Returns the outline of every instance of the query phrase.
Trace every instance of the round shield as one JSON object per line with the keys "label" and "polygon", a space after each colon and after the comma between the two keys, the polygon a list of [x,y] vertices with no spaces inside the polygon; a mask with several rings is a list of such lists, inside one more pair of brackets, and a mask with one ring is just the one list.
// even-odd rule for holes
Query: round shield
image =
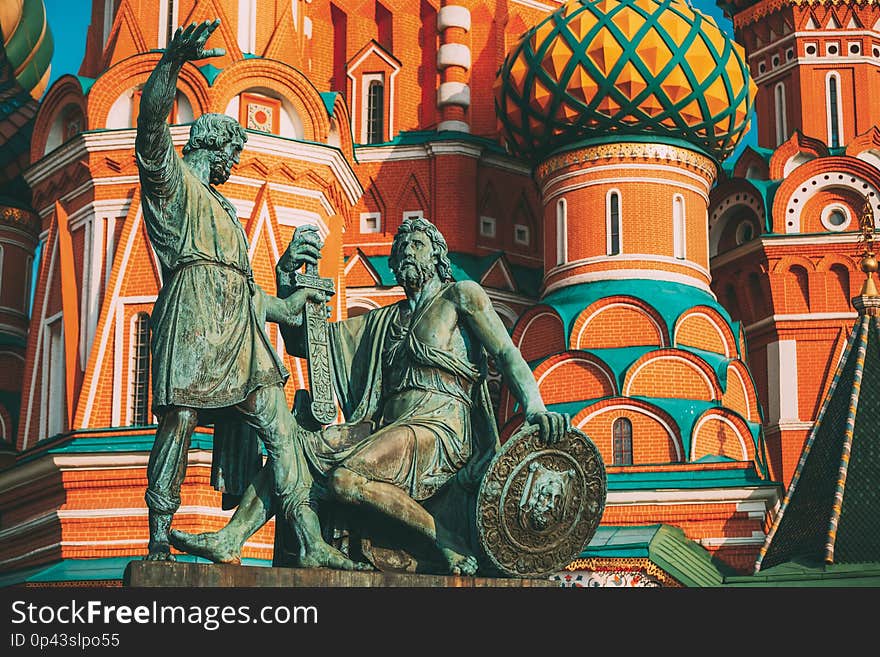
{"label": "round shield", "polygon": [[481,544],[493,564],[506,575],[521,577],[538,577],[557,572],[576,559],[596,531],[604,511],[607,489],[604,463],[594,443],[580,430],[573,428],[557,443],[549,445],[540,443],[537,427],[527,425],[506,442],[489,466],[480,486],[477,503],[477,522]]}

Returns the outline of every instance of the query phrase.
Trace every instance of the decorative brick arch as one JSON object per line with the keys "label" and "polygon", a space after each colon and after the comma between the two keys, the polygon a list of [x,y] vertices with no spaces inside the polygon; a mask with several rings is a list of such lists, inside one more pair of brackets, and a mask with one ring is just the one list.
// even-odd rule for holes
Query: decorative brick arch
{"label": "decorative brick arch", "polygon": [[677,348],[682,345],[719,353],[729,358],[734,357],[737,353],[736,339],[727,321],[716,309],[704,305],[700,305],[689,309],[680,315],[675,324],[674,333],[674,344]]}
{"label": "decorative brick arch", "polygon": [[[752,147],[748,146],[744,148],[742,154],[735,164],[733,172],[734,176],[738,178],[756,178],[766,180],[769,178],[769,168],[768,164],[761,155],[756,152]],[[760,171],[760,175],[756,176],[752,175],[748,175],[750,169]]]}
{"label": "decorative brick arch", "polygon": [[[88,130],[105,128],[112,106],[122,93],[131,88],[144,84],[161,57],[160,52],[148,52],[130,57],[119,62],[101,75],[94,83],[88,93],[87,104]],[[186,62],[182,68],[178,77],[177,89],[185,95],[189,101],[195,118],[206,112],[214,111],[210,105],[208,83],[202,72],[191,62]]]}
{"label": "decorative brick arch", "polygon": [[816,267],[812,261],[808,258],[803,256],[789,254],[783,257],[775,263],[772,269],[772,273],[785,274],[790,272],[792,266],[800,266],[807,270],[808,273],[816,271]]}
{"label": "decorative brick arch", "polygon": [[547,305],[541,304],[529,310],[521,317],[512,334],[512,341],[519,348],[525,359],[529,361],[566,350],[565,334],[563,321],[555,309]]}
{"label": "decorative brick arch", "polygon": [[691,453],[688,459],[693,462],[708,455],[725,456],[737,461],[753,461],[755,457],[755,451],[751,433],[747,424],[737,413],[724,409],[709,409],[695,421],[691,442]]}
{"label": "decorative brick arch", "polygon": [[613,421],[620,417],[625,417],[633,423],[632,437],[633,465],[648,463],[670,463],[683,462],[684,452],[679,426],[672,416],[661,409],[645,401],[620,397],[616,397],[597,402],[581,410],[572,420],[572,424],[587,433],[596,445],[602,455],[606,465],[611,465],[613,458],[612,427]]}
{"label": "decorative brick arch", "polygon": [[877,126],[873,126],[865,132],[850,141],[846,148],[846,155],[872,162],[880,167],[880,130]]}
{"label": "decorative brick arch", "polygon": [[703,359],[685,350],[671,348],[653,351],[644,355],[631,365],[626,375],[623,388],[623,395],[630,396],[699,399],[709,401],[721,399],[722,394],[721,387],[715,372]]}
{"label": "decorative brick arch", "polygon": [[754,384],[749,371],[744,362],[740,360],[733,360],[728,364],[727,373],[727,386],[721,401],[723,406],[737,412],[747,420],[754,422],[760,422],[760,413],[757,402],[757,396]]}
{"label": "decorative brick arch", "polygon": [[772,212],[773,223],[772,232],[779,233],[796,233],[801,231],[800,222],[800,212],[814,195],[830,188],[849,188],[865,197],[873,191],[872,203],[876,225],[880,220],[880,169],[865,161],[850,156],[830,156],[816,159],[799,167],[790,175],[783,180],[774,197]]}
{"label": "decorative brick arch", "polygon": [[319,92],[309,80],[298,70],[280,62],[258,58],[239,60],[218,75],[211,89],[212,106],[222,113],[234,97],[250,88],[259,87],[269,89],[281,95],[290,102],[302,121],[303,125],[303,140],[326,143],[330,128],[330,118]]}
{"label": "decorative brick arch", "polygon": [[735,179],[724,182],[710,192],[709,215],[709,256],[715,256],[720,252],[736,246],[735,237],[731,239],[731,233],[737,229],[737,220],[748,219],[754,222],[754,238],[767,229],[767,210],[764,200],[756,188],[749,181],[742,179]]}
{"label": "decorative brick arch", "polygon": [[349,109],[342,93],[337,93],[333,105],[332,117],[329,121],[328,126],[328,134],[334,122],[340,139],[340,149],[348,162],[354,162],[353,138],[351,132],[351,118]]}
{"label": "decorative brick arch", "polygon": [[790,138],[776,149],[770,159],[769,166],[769,176],[771,180],[778,180],[786,177],[785,167],[793,157],[801,156],[810,160],[828,156],[827,146],[822,141],[803,135],[797,128]]}
{"label": "decorative brick arch", "polygon": [[64,75],[53,84],[40,104],[34,125],[30,149],[31,162],[35,162],[43,157],[51,129],[59,112],[63,111],[71,105],[76,106],[82,112],[84,124],[82,129],[86,129],[88,119],[87,110],[87,103],[80,79],[72,75]]}
{"label": "decorative brick arch", "polygon": [[655,339],[646,338],[644,344],[648,346],[666,347],[670,344],[667,325],[664,319],[651,305],[639,298],[625,295],[615,295],[598,300],[582,311],[573,324],[569,339],[569,348],[574,349],[589,349],[633,346],[633,335],[654,336]]}
{"label": "decorative brick arch", "polygon": [[610,367],[595,355],[584,352],[567,352],[552,356],[541,363],[534,372],[542,398],[546,404],[558,403],[583,399],[596,399],[617,395],[618,393],[614,374]]}

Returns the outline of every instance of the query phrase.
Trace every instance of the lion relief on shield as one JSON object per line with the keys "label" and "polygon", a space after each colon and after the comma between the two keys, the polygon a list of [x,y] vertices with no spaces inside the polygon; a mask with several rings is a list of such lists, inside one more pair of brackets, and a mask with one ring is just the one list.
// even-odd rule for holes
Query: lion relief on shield
{"label": "lion relief on shield", "polygon": [[571,469],[561,472],[550,469],[539,463],[533,461],[529,466],[529,474],[519,504],[519,522],[523,529],[541,532],[556,524],[564,517],[566,504],[570,496],[571,483],[574,478],[575,472]]}

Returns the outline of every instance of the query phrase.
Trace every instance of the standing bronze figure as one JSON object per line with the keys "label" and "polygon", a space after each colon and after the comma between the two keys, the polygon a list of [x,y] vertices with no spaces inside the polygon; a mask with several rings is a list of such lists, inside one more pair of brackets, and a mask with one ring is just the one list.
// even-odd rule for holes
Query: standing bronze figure
{"label": "standing bronze figure", "polygon": [[312,475],[294,443],[295,424],[282,389],[288,375],[264,331],[264,321],[292,324],[299,322],[307,298],[324,299],[317,291],[301,290],[283,300],[268,295],[255,283],[248,258],[247,238],[232,204],[214,187],[227,181],[248,137],[233,118],[218,114],[204,114],[194,122],[181,159],[175,152],[166,119],[172,109],[178,74],[185,63],[223,54],[222,49],[203,50],[206,41],[220,20],[179,28],[143,88],[137,127],[136,156],[142,191],[143,215],[149,238],[162,267],[163,283],[152,315],[153,407],[159,423],[147,470],[150,539],[147,560],[171,560],[168,534],[173,514],[178,510],[191,434],[198,424],[215,423],[216,441],[224,444],[225,460],[215,461],[214,484],[222,489],[240,492],[252,472],[261,468],[261,456],[255,441],[241,440],[242,422],[252,429],[267,449],[272,489],[282,514],[298,532],[301,565],[352,568],[356,566],[323,541],[315,512],[308,506]]}

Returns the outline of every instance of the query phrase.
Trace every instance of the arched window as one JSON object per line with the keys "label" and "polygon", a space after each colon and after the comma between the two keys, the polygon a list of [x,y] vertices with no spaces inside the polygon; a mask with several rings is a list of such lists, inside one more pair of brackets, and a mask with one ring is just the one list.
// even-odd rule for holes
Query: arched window
{"label": "arched window", "polygon": [[567,200],[561,197],[557,202],[556,209],[556,247],[557,253],[556,264],[560,265],[568,262],[567,239]]}
{"label": "arched window", "polygon": [[612,465],[632,465],[632,423],[628,418],[622,417],[615,420],[612,426],[613,448],[613,454]]}
{"label": "arched window", "polygon": [[380,143],[384,141],[383,135],[384,91],[384,85],[381,80],[375,79],[369,83],[367,97],[367,111],[366,122],[367,138],[366,143],[371,144]]}
{"label": "arched window", "polygon": [[840,77],[838,73],[832,71],[827,74],[826,79],[826,105],[829,147],[836,148],[840,146],[843,138],[842,133],[842,108],[840,102]]}
{"label": "arched window", "polygon": [[606,197],[606,221],[607,243],[607,255],[617,255],[621,253],[620,201],[620,193],[616,190],[610,190]]}
{"label": "arched window", "polygon": [[790,312],[809,312],[809,279],[807,270],[803,267],[799,265],[793,265],[790,269],[791,278],[788,281],[794,285],[787,286],[786,293]]}
{"label": "arched window", "polygon": [[686,236],[685,213],[685,205],[684,198],[680,195],[675,195],[673,201],[673,249],[674,257],[678,259],[685,259],[686,255]]}
{"label": "arched window", "polygon": [[776,146],[780,145],[785,142],[788,136],[787,131],[786,102],[785,97],[785,86],[783,82],[778,82],[774,88],[774,97],[776,128]]}
{"label": "arched window", "polygon": [[131,340],[129,377],[131,418],[129,424],[133,426],[143,426],[149,424],[150,417],[149,400],[150,341],[149,314],[142,312],[133,317],[131,328]]}

